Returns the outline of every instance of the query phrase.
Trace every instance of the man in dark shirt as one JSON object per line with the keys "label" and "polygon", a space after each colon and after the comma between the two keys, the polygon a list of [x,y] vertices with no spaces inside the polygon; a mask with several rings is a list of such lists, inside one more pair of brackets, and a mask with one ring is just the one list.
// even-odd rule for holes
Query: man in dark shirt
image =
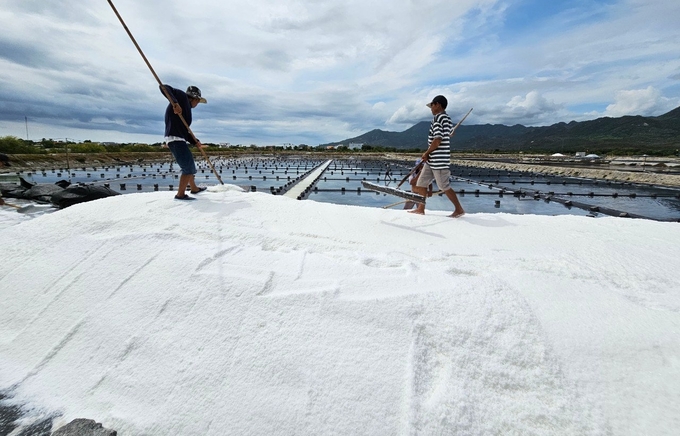
{"label": "man in dark shirt", "polygon": [[[207,103],[206,99],[202,98],[200,89],[195,86],[189,86],[186,92],[173,88],[168,85],[162,85],[172,99],[165,111],[165,141],[167,145],[181,169],[181,173],[178,190],[175,199],[182,200],[191,200],[196,199],[185,193],[186,187],[190,185],[190,192],[194,194],[204,191],[205,187],[198,187],[195,183],[196,168],[194,159],[188,144],[196,145],[199,149],[203,146],[200,141],[191,134],[180,118],[180,114],[190,127],[192,120],[192,110],[200,103]],[[161,92],[165,95],[162,88]]]}

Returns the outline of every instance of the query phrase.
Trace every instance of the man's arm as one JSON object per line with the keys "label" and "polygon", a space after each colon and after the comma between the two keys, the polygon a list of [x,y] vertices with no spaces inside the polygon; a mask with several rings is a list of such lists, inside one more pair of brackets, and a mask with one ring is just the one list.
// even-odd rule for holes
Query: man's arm
{"label": "man's arm", "polygon": [[423,161],[427,161],[429,158],[430,154],[438,148],[441,143],[442,139],[439,137],[435,137],[430,145],[423,155],[421,157]]}
{"label": "man's arm", "polygon": [[175,93],[175,89],[168,85],[164,84],[164,85],[159,86],[160,92],[167,98],[169,98],[169,101],[173,108],[173,112],[178,115],[182,114],[182,109],[177,100]]}
{"label": "man's arm", "polygon": [[[178,101],[178,97],[185,101],[187,96],[183,91],[172,88],[170,85],[165,84],[159,86],[161,93],[170,99],[170,103],[173,107],[173,111],[177,116],[182,116],[184,112],[182,107]],[[194,145],[199,149],[203,148],[203,144],[193,134],[189,134],[188,126],[185,138],[190,144]],[[188,109],[188,113],[183,117],[188,125],[191,121],[190,118],[186,118],[191,116],[190,109]]]}
{"label": "man's arm", "polygon": [[177,102],[177,100],[175,96],[175,89],[169,85],[165,84],[159,86],[159,89],[162,94],[167,98],[169,98],[171,102]]}

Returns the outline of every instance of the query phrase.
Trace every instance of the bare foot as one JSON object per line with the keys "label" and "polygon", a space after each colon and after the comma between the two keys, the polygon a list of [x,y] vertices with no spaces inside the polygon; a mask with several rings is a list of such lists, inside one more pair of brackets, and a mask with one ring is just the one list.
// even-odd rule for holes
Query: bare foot
{"label": "bare foot", "polygon": [[465,213],[464,211],[458,211],[460,212],[455,212],[450,215],[448,216],[452,218],[457,218],[461,217],[466,214]]}
{"label": "bare foot", "polygon": [[414,210],[409,210],[406,212],[414,214],[424,215],[424,212],[420,211],[417,209],[412,209]]}

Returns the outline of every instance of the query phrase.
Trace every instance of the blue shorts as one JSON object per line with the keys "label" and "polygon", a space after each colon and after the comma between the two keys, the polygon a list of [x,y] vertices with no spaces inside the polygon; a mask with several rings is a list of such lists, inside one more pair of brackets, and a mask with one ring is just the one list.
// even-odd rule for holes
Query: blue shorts
{"label": "blue shorts", "polygon": [[183,175],[192,175],[197,173],[194,159],[187,142],[183,141],[174,141],[167,144],[179,166]]}

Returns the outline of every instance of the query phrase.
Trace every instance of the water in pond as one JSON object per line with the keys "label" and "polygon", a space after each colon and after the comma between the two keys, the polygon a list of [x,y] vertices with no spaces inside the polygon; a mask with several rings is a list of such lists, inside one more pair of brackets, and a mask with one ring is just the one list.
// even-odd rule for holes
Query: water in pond
{"label": "water in pond", "polygon": [[[495,212],[547,215],[617,215],[621,213],[653,219],[675,221],[680,220],[680,190],[667,188],[529,173],[502,171],[452,165],[451,185],[468,213]],[[404,208],[403,204],[395,204],[402,199],[391,195],[369,191],[362,187],[362,180],[395,187],[411,168],[412,161],[361,159],[335,159],[304,195],[305,200],[360,206]],[[53,183],[59,180],[69,180],[73,183],[108,184],[113,190],[126,194],[149,191],[176,191],[180,173],[176,163],[167,162],[133,163],[96,167],[46,168],[33,172],[23,172],[19,175],[29,181],[40,183]],[[255,191],[281,194],[327,160],[319,158],[271,158],[213,159],[213,165],[224,183],[255,187]],[[196,182],[207,186],[220,183],[205,161],[199,161]],[[428,199],[427,208],[433,210],[452,210],[452,206],[446,197],[440,195]],[[409,191],[410,185],[406,183],[401,188]]]}

